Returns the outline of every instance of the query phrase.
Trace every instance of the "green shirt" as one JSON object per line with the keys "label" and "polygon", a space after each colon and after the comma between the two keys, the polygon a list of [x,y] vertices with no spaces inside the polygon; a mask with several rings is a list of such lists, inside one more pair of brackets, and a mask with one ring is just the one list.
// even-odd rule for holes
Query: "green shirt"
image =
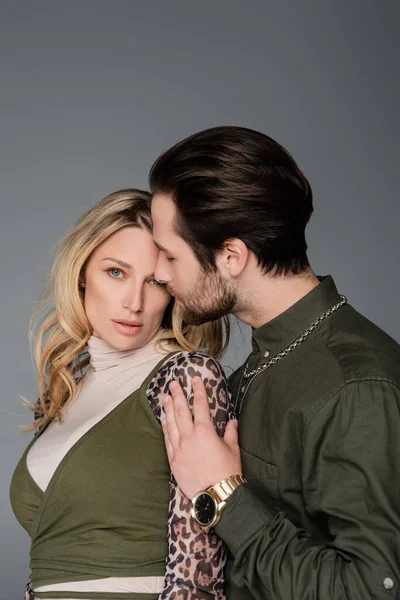
{"label": "green shirt", "polygon": [[[239,434],[244,474],[248,481],[233,493],[216,530],[229,547],[227,600],[359,600],[399,598],[400,562],[400,347],[395,341],[347,304],[321,322],[309,337],[291,353],[255,378],[245,398],[239,420]],[[314,320],[340,299],[331,277],[326,277],[310,293],[281,315],[253,332],[253,351],[249,358],[250,370],[276,355],[305,331]],[[230,389],[235,399],[242,368],[231,376]]]}

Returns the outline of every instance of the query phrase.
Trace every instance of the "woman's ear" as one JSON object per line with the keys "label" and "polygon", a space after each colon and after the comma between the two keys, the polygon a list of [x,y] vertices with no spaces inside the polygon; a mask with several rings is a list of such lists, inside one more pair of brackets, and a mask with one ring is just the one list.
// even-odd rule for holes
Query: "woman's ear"
{"label": "woman's ear", "polygon": [[238,277],[243,271],[248,263],[249,255],[249,251],[245,243],[240,238],[232,238],[225,241],[222,249],[218,257],[218,263],[221,269],[223,269],[226,274],[232,277]]}

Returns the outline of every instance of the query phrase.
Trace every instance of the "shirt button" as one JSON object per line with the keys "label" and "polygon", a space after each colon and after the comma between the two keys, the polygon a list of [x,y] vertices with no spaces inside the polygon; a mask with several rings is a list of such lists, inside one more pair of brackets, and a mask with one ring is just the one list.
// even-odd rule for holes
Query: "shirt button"
{"label": "shirt button", "polygon": [[268,350],[264,352],[264,358],[268,358],[270,354],[270,350],[269,352]]}
{"label": "shirt button", "polygon": [[383,582],[383,585],[386,590],[390,590],[393,588],[394,584],[393,580],[389,577],[386,577]]}

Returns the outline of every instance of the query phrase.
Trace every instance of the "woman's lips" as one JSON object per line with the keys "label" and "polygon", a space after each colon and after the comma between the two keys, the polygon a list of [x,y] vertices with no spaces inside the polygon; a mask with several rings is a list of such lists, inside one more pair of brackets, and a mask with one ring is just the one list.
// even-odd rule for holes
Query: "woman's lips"
{"label": "woman's lips", "polygon": [[134,322],[130,323],[129,321],[117,321],[113,320],[114,326],[116,327],[117,331],[123,334],[124,335],[135,335],[140,332],[143,325],[139,323]]}

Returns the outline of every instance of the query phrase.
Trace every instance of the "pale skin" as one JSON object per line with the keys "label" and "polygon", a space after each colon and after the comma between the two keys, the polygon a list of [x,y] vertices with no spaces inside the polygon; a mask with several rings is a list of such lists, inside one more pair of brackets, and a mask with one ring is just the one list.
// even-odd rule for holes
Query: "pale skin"
{"label": "pale skin", "polygon": [[[238,424],[236,420],[229,421],[223,440],[218,436],[211,421],[206,391],[201,379],[195,377],[192,381],[194,395],[193,420],[184,394],[177,381],[170,385],[170,395],[164,397],[164,415],[163,428],[167,452],[172,472],[180,488],[190,498],[200,491],[230,476],[242,473],[238,435]],[[226,240],[216,258],[217,268],[224,279],[236,291],[237,299],[231,312],[244,322],[254,327],[259,327],[279,315],[303,297],[319,284],[319,280],[310,269],[298,276],[275,277],[269,274],[263,274],[254,255],[240,239],[235,238]],[[171,196],[156,193],[152,202],[153,233],[155,242],[160,251],[155,273],[157,280],[164,282],[180,304],[185,306],[185,297],[197,290],[196,283],[200,278],[202,268],[192,249],[177,233],[174,228],[176,209]],[[198,289],[199,298],[204,297],[204,290]]]}

